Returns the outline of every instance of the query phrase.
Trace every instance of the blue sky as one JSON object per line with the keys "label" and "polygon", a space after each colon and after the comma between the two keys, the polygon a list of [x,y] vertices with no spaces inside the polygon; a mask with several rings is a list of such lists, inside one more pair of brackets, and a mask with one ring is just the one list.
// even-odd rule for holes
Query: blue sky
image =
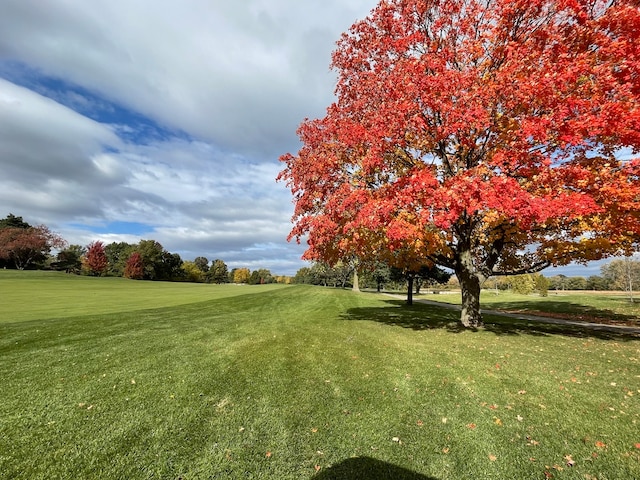
{"label": "blue sky", "polygon": [[[0,218],[12,213],[33,224],[45,223],[72,244],[153,239],[188,261],[198,256],[223,259],[230,267],[269,268],[273,273],[293,275],[304,263],[299,259],[305,247],[286,242],[293,208],[289,190],[274,181],[281,167],[277,157],[300,148],[295,132],[303,118],[321,117],[333,99],[335,76],[329,71],[330,55],[340,34],[375,7],[376,0],[331,0],[315,1],[283,0],[186,0],[178,2],[161,0],[3,0],[0,26]],[[568,267],[545,274],[590,275],[599,273],[598,263],[586,267]]]}
{"label": "blue sky", "polygon": [[143,0],[98,0],[91,2],[76,0],[4,0],[0,17],[0,176],[0,217],[12,213],[33,224],[45,223],[72,244],[85,245],[95,240],[136,242],[142,239],[154,239],[186,260],[201,256],[224,259],[230,267],[267,268],[277,274],[294,274],[304,263],[299,259],[305,247],[286,242],[293,208],[289,190],[274,180],[280,170],[279,155],[299,149],[295,131],[304,117],[319,117],[332,100],[335,77],[329,70],[330,55],[341,32],[369,12],[376,2],[364,0],[326,0],[322,2],[301,2],[294,0],[192,0],[177,2]]}

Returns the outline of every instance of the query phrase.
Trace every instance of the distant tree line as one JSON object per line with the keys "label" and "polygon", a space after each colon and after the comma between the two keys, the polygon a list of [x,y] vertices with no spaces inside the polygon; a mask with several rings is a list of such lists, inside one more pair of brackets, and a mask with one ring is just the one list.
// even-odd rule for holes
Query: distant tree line
{"label": "distant tree line", "polygon": [[[615,259],[601,267],[601,274],[587,277],[558,275],[547,277],[539,273],[504,277],[491,277],[484,285],[485,289],[507,290],[526,295],[535,293],[546,297],[549,291],[581,290],[586,291],[623,291],[628,292],[630,299],[634,301],[633,293],[640,290],[640,261],[631,256],[621,259]],[[425,266],[411,269],[400,269],[380,263],[371,268],[363,269],[358,278],[359,287],[381,290],[408,290],[408,300],[410,301],[412,291],[418,295],[424,286],[435,290],[447,288],[459,288],[456,279],[449,273],[438,268]],[[355,265],[341,262],[333,266],[322,262],[314,262],[310,266],[299,269],[292,279],[293,283],[328,286],[345,288],[353,285]]]}
{"label": "distant tree line", "polygon": [[169,252],[156,240],[142,240],[138,243],[116,242],[105,244],[100,241],[95,241],[86,246],[70,245],[60,236],[52,232],[45,225],[31,226],[20,217],[10,214],[5,218],[0,220],[0,268],[25,269],[48,269],[83,275],[123,277],[140,280],[203,282],[210,283],[242,283],[251,284],[290,283],[290,277],[273,275],[268,269],[259,269],[252,272],[247,268],[234,268],[230,272],[224,260],[216,259],[210,262],[207,258],[200,256],[191,261],[183,261],[179,254]]}

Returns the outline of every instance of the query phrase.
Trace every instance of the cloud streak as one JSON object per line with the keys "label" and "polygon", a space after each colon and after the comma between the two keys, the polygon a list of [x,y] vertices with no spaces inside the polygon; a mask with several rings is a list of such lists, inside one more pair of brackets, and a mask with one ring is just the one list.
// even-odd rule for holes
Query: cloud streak
{"label": "cloud streak", "polygon": [[274,273],[293,274],[301,265],[302,246],[286,243],[292,209],[290,193],[274,180],[279,170],[278,155],[298,148],[295,130],[304,117],[322,116],[332,98],[334,77],[329,70],[330,54],[341,32],[368,13],[376,2],[363,0],[312,2],[289,0],[247,0],[240,2],[190,0],[185,2],[109,0],[91,2],[67,1],[5,0],[0,21],[0,201],[4,209],[32,223],[46,223],[71,242],[85,245],[92,240],[137,242],[140,238],[153,238],[188,260],[201,255],[225,260],[231,266],[272,269]]}

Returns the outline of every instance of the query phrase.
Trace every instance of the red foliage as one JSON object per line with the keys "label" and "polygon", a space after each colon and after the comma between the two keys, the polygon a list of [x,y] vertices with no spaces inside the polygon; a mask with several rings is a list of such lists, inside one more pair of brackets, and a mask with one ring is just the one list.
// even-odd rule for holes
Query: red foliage
{"label": "red foliage", "polygon": [[98,241],[89,244],[87,248],[87,252],[84,258],[84,266],[88,269],[91,274],[100,276],[105,272],[108,266],[108,259],[105,251],[105,247],[103,243]]}
{"label": "red foliage", "polygon": [[597,259],[634,250],[640,236],[640,160],[628,160],[628,153],[640,150],[640,9],[633,0],[587,2],[568,0],[392,0],[381,2],[368,18],[355,24],[340,40],[332,61],[339,74],[336,100],[322,120],[306,120],[297,131],[304,145],[298,154],[280,157],[286,166],[278,177],[290,186],[296,205],[291,238],[308,238],[309,248],[304,257],[332,262],[351,255],[365,260],[386,256],[400,263],[424,260],[455,270],[463,291],[463,324],[480,324],[478,296],[481,283],[490,276],[537,272],[549,266]]}
{"label": "red foliage", "polygon": [[66,243],[64,239],[44,225],[26,228],[12,227],[8,227],[0,229],[0,258],[12,261],[18,269],[22,270],[28,267],[35,262],[43,261],[52,248],[63,248]]}
{"label": "red foliage", "polygon": [[125,278],[136,279],[138,280],[143,278],[144,274],[144,265],[142,257],[139,252],[135,252],[130,255],[127,261],[125,266],[124,275]]}

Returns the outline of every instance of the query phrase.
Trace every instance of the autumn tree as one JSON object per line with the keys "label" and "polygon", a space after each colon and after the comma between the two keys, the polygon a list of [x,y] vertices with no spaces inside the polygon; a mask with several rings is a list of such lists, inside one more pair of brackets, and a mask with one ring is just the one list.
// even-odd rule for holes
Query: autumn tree
{"label": "autumn tree", "polygon": [[62,248],[66,245],[66,241],[59,235],[53,232],[45,225],[25,228],[17,227],[6,227],[0,229],[0,258],[13,263],[17,269],[22,270],[29,267],[34,264],[44,261],[53,248]]}
{"label": "autumn tree", "polygon": [[335,101],[322,119],[304,121],[297,132],[303,145],[297,155],[282,155],[285,168],[278,177],[290,186],[295,200],[294,227],[289,237],[309,242],[304,258],[334,263],[343,257],[374,258],[396,250],[412,251],[421,260],[454,270],[462,291],[461,323],[469,328],[482,324],[479,299],[482,282],[494,275],[515,275],[538,272],[547,267],[594,260],[633,251],[640,237],[640,161],[629,155],[640,151],[640,8],[635,0],[385,0],[341,37],[331,65],[338,73]]}
{"label": "autumn tree", "polygon": [[125,278],[139,280],[143,279],[145,274],[144,263],[142,256],[139,252],[135,251],[129,257],[126,262],[123,274]]}
{"label": "autumn tree", "polygon": [[105,250],[105,246],[103,242],[99,241],[91,242],[87,247],[87,250],[83,260],[83,264],[85,268],[89,273],[91,275],[101,276],[105,273],[108,267],[108,259]]}
{"label": "autumn tree", "polygon": [[200,283],[204,281],[205,275],[195,261],[184,261],[181,267],[184,272],[184,279],[189,282]]}
{"label": "autumn tree", "polygon": [[233,270],[233,283],[241,284],[244,283],[248,283],[250,278],[251,273],[249,269],[247,268],[237,268]]}

